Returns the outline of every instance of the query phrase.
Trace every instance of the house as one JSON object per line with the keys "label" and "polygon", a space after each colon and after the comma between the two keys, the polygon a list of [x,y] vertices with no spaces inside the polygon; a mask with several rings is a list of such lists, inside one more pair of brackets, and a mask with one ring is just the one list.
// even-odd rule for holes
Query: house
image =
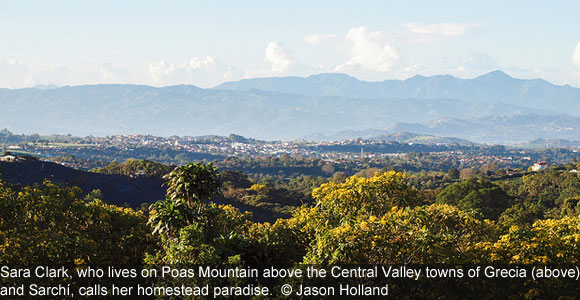
{"label": "house", "polygon": [[136,170],[133,176],[131,176],[135,178],[137,177],[141,177],[146,176],[146,171],[144,170]]}
{"label": "house", "polygon": [[17,157],[9,154],[5,154],[7,155],[0,156],[0,162],[15,162],[17,161]]}
{"label": "house", "polygon": [[538,162],[533,164],[535,165],[531,166],[531,170],[534,172],[538,172],[544,170],[548,170],[549,168],[549,164],[547,162],[541,161],[543,162]]}
{"label": "house", "polygon": [[5,152],[4,155],[0,156],[0,161],[3,162],[19,162],[32,160],[36,160],[37,158],[27,154],[17,153]]}

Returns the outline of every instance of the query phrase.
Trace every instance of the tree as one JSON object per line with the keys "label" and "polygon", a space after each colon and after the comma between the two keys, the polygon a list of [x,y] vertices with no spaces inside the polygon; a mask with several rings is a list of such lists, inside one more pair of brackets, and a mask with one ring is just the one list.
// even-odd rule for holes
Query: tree
{"label": "tree", "polygon": [[522,227],[526,226],[530,226],[537,220],[543,218],[546,208],[542,204],[534,203],[528,203],[520,204],[518,203],[507,209],[501,214],[498,221],[498,225],[502,226],[504,228],[509,228],[512,226],[518,226]]}
{"label": "tree", "polygon": [[48,264],[52,265],[83,264],[88,263],[105,265],[126,264],[140,264],[149,244],[146,220],[142,213],[126,208],[106,204],[95,198],[99,193],[91,193],[83,199],[80,188],[55,184],[47,180],[40,184],[20,188],[17,192],[0,181],[0,264],[20,265],[25,266]]}
{"label": "tree", "polygon": [[210,163],[206,165],[199,163],[193,163],[176,168],[164,177],[168,181],[167,198],[172,201],[176,201],[181,200],[193,208],[197,208],[198,212],[201,210],[207,200],[219,193],[221,186],[219,174],[216,168]]}
{"label": "tree", "polygon": [[492,259],[492,261],[503,263],[526,264],[538,263],[543,264],[576,264],[580,262],[580,249],[577,242],[580,238],[580,217],[565,217],[561,219],[549,219],[536,221],[533,225],[528,227],[513,226],[495,242],[488,245],[481,245],[492,252],[488,254]]}
{"label": "tree", "polygon": [[381,171],[377,168],[367,168],[362,170],[361,170],[354,175],[358,175],[356,176],[366,178],[371,178],[378,172],[380,172]]}
{"label": "tree", "polygon": [[343,183],[328,182],[313,191],[312,196],[317,202],[316,207],[320,209],[320,213],[326,215],[329,219],[341,222],[350,218],[355,218],[360,214],[377,216],[382,215],[395,206],[401,207],[412,206],[416,204],[417,198],[417,190],[408,185],[406,180],[407,178],[406,174],[393,171],[382,173],[378,172],[371,178],[362,178],[357,176],[353,176],[349,178]]}
{"label": "tree", "polygon": [[161,163],[149,160],[143,159],[138,160],[136,159],[129,159],[122,163],[116,162],[112,162],[108,165],[104,167],[92,169],[91,171],[97,173],[110,174],[117,174],[127,176],[134,176],[140,173],[145,176],[157,177],[161,177],[167,174],[176,167],[174,166],[166,165]]}
{"label": "tree", "polygon": [[163,234],[167,233],[171,236],[175,235],[177,230],[187,225],[192,217],[191,210],[187,208],[184,202],[180,200],[176,200],[174,201],[159,201],[151,205],[150,210],[150,214],[148,222],[153,228],[153,234]]}
{"label": "tree", "polygon": [[447,175],[449,179],[454,180],[458,180],[460,178],[460,174],[459,170],[455,168],[451,168],[448,172]]}
{"label": "tree", "polygon": [[331,164],[325,164],[321,169],[323,173],[330,175],[335,173],[335,169],[333,165]]}
{"label": "tree", "polygon": [[216,168],[211,164],[192,163],[181,167],[177,167],[163,178],[169,181],[165,200],[157,202],[151,205],[148,224],[153,227],[153,232],[172,239],[183,227],[193,223],[199,218],[206,207],[206,201],[220,192],[221,185],[219,173]]}
{"label": "tree", "polygon": [[305,258],[305,263],[322,264],[375,264],[452,263],[471,263],[481,258],[480,251],[474,251],[474,246],[481,242],[492,241],[495,235],[493,228],[489,223],[477,219],[453,206],[435,204],[428,206],[420,206],[412,208],[393,208],[380,217],[373,216],[365,217],[361,216],[354,222],[345,223],[333,228],[318,232]]}
{"label": "tree", "polygon": [[240,171],[226,170],[220,173],[220,179],[224,187],[239,188],[249,188],[252,184],[247,175]]}
{"label": "tree", "polygon": [[348,177],[346,173],[341,171],[339,171],[335,173],[331,179],[333,182],[337,183],[341,183],[345,181]]}
{"label": "tree", "polygon": [[477,174],[477,172],[473,169],[462,169],[460,172],[460,179],[464,180],[474,178]]}
{"label": "tree", "polygon": [[489,181],[472,178],[451,185],[445,189],[437,196],[436,201],[438,203],[454,205],[464,210],[473,210],[479,213],[486,218],[497,220],[501,213],[510,206],[510,197],[498,186]]}
{"label": "tree", "polygon": [[578,216],[580,213],[580,196],[573,196],[575,197],[566,198],[563,202],[561,206],[561,213],[562,217],[569,216]]}

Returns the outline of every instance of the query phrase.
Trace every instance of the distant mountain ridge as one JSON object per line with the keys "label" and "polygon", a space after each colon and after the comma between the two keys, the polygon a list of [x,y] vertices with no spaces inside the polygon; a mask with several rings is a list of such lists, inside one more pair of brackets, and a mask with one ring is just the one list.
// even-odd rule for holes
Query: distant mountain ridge
{"label": "distant mountain ridge", "polygon": [[329,73],[314,75],[305,78],[299,77],[258,78],[223,83],[214,88],[218,89],[237,90],[248,90],[255,89],[285,93],[293,93],[312,96],[332,96],[385,99],[397,99],[410,98],[423,99],[446,98],[493,103],[503,103],[539,109],[553,110],[562,113],[569,113],[580,115],[580,89],[566,85],[562,86],[552,84],[542,79],[518,79],[511,77],[502,71],[497,70],[471,79],[462,79],[447,75],[441,75],[426,77],[418,75],[405,80],[388,80],[377,82],[362,81],[344,74]]}
{"label": "distant mountain ridge", "polygon": [[[418,137],[424,142],[443,143],[455,143],[464,144],[469,141],[479,142],[508,144],[521,143],[541,139],[579,140],[580,134],[580,118],[566,115],[549,115],[525,114],[508,116],[497,115],[466,119],[444,118],[424,123],[413,123],[403,122],[381,129],[374,129],[337,131],[332,134],[315,134],[302,137],[306,139],[320,141],[333,141],[360,138],[379,140],[392,140],[408,142],[413,142],[412,138],[400,140],[393,137],[399,133],[412,133]],[[569,145],[563,142],[562,146]]]}
{"label": "distant mountain ridge", "polygon": [[451,144],[470,145],[474,143],[465,139],[450,137],[442,137],[424,134],[419,134],[401,131],[395,132],[388,130],[367,129],[369,130],[353,131],[354,130],[343,131],[333,135],[326,135],[318,134],[305,137],[303,139],[314,141],[337,141],[361,138],[364,139],[378,141],[394,141],[404,143],[414,143],[425,144],[429,143],[444,144]]}
{"label": "distant mountain ridge", "polygon": [[339,130],[358,130],[368,128],[384,128],[400,122],[423,122],[447,117],[458,118],[500,114],[507,110],[510,114],[546,113],[540,110],[504,104],[473,102],[450,99],[413,99],[391,100],[350,98],[329,96],[320,97],[286,94],[256,90],[250,91],[237,91],[202,89],[192,86],[174,86],[161,88],[133,85],[94,85],[88,86],[64,87],[50,90],[28,89],[12,90],[0,89],[0,128],[7,128],[15,132],[26,133],[70,133],[74,135],[105,135],[143,133],[165,136],[176,135],[228,135],[232,133],[263,139],[292,139],[318,132],[333,132]]}
{"label": "distant mountain ridge", "polygon": [[142,134],[191,136],[236,134],[266,140],[290,140],[314,135],[331,136],[341,132],[359,132],[370,129],[381,131],[378,135],[403,131],[426,135],[456,137],[478,142],[506,142],[513,138],[519,141],[524,137],[534,139],[540,138],[580,140],[580,129],[577,119],[580,115],[580,89],[554,85],[541,80],[517,80],[499,70],[471,79],[461,79],[446,75],[429,77],[418,76],[402,81],[365,82],[343,74],[322,74],[306,77],[262,78],[225,83],[213,89],[203,89],[190,85],[162,87],[110,84],[52,88],[0,89],[0,127],[20,133],[91,135]]}

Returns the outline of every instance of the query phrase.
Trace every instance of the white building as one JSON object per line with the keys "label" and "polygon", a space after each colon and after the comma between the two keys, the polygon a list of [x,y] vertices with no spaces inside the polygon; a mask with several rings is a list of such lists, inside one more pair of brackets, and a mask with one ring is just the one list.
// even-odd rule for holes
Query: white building
{"label": "white building", "polygon": [[542,170],[546,170],[549,169],[549,164],[546,162],[536,162],[538,163],[534,163],[534,164],[531,168],[532,171],[534,172],[538,172]]}

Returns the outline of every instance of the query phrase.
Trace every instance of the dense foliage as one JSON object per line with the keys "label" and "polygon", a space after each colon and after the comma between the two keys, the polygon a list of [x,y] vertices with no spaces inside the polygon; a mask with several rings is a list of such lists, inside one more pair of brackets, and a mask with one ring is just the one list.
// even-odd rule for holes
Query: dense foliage
{"label": "dense foliage", "polygon": [[149,245],[149,231],[146,225],[146,216],[129,208],[123,208],[103,203],[99,198],[99,192],[94,192],[82,199],[80,189],[62,186],[46,181],[40,185],[18,188],[14,188],[0,181],[0,264],[24,265],[29,264],[49,264],[53,265],[76,264],[141,264],[142,258]]}
{"label": "dense foliage", "polygon": [[133,177],[136,176],[140,176],[161,177],[167,174],[173,170],[175,166],[168,165],[153,161],[144,159],[129,159],[122,163],[117,162],[113,162],[104,167],[100,168],[96,168],[92,170],[93,172],[106,174],[110,175],[115,174],[129,176]]}
{"label": "dense foliage", "polygon": [[[265,268],[270,266],[291,267],[306,263],[324,266],[348,264],[577,264],[580,256],[577,245],[580,240],[580,178],[573,163],[513,179],[488,180],[480,178],[458,180],[458,171],[444,174],[450,184],[445,188],[434,190],[419,190],[405,173],[391,171],[347,177],[339,176],[324,180],[306,176],[291,183],[295,192],[312,189],[310,201],[291,211],[290,217],[265,224],[252,221],[252,214],[228,205],[219,205],[209,201],[217,196],[247,199],[275,193],[277,182],[265,180],[259,183],[241,172],[229,171],[220,174],[213,165],[195,163],[176,168],[167,175],[167,198],[150,206],[147,229],[145,216],[140,212],[108,205],[99,200],[98,191],[81,200],[80,190],[47,182],[31,187],[13,187],[0,182],[0,263],[39,263],[116,264],[135,263],[162,264],[224,264]],[[538,289],[535,282],[512,291],[515,298],[543,299],[553,297],[544,289]],[[578,289],[555,285],[552,293],[574,295]],[[219,279],[220,284],[239,285],[246,279]],[[190,284],[201,284],[211,279],[187,278],[180,281]]]}

